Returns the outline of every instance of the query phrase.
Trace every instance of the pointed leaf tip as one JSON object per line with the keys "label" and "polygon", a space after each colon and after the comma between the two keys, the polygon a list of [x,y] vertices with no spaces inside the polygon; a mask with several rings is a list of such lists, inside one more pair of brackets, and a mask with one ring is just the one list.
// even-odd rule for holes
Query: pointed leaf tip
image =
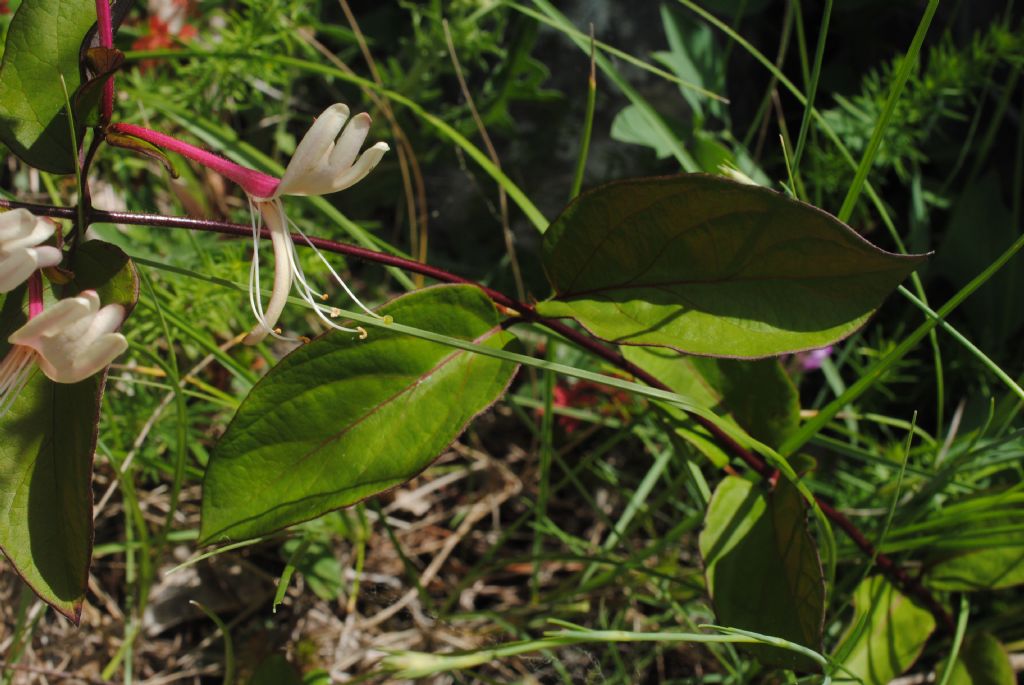
{"label": "pointed leaf tip", "polygon": [[756,358],[822,347],[848,336],[866,322],[885,297],[926,258],[885,253],[826,212],[763,188],[738,183],[719,177],[696,174],[620,181],[595,188],[571,203],[544,236],[544,266],[558,298],[538,305],[543,315],[574,318],[596,335],[619,344],[664,346],[688,353],[723,357]]}

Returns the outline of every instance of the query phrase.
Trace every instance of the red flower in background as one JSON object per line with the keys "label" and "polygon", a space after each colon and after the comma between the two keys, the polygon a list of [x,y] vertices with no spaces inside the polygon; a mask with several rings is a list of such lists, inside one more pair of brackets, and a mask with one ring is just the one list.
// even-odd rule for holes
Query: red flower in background
{"label": "red flower in background", "polygon": [[[154,13],[150,15],[148,22],[148,31],[132,43],[133,50],[150,50],[169,49],[175,47],[179,43],[187,42],[197,35],[197,29],[183,20],[190,12],[190,0],[172,0],[168,11]],[[156,66],[157,60],[142,60],[139,67],[144,71]]]}
{"label": "red flower in background", "polygon": [[[630,396],[624,391],[611,389],[607,387],[590,381],[579,380],[569,385],[555,385],[553,392],[553,407],[584,409],[590,408],[604,416],[616,414],[627,415],[624,407],[631,402]],[[562,415],[557,417],[557,422],[567,433],[571,433],[580,427],[581,421],[572,417]],[[539,409],[536,414],[543,415],[543,409]]]}
{"label": "red flower in background", "polygon": [[10,11],[9,4],[9,0],[0,0],[0,14],[9,14],[11,10]]}

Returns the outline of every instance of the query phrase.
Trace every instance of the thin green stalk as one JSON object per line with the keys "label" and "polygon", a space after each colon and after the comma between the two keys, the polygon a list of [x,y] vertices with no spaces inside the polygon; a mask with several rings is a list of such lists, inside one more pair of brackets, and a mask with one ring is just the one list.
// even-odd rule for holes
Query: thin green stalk
{"label": "thin green stalk", "polygon": [[235,681],[235,665],[233,641],[229,630],[227,626],[219,616],[198,601],[190,600],[189,603],[198,608],[211,619],[221,633],[224,641],[224,670],[223,685],[233,685]]}
{"label": "thin green stalk", "polygon": [[[725,103],[729,102],[728,98],[679,77],[669,72],[649,64],[637,58],[630,54],[601,41],[594,40],[593,44],[600,50],[620,59],[631,65],[656,75],[675,84],[711,99]],[[539,22],[563,32],[574,40],[593,40],[593,36],[589,36],[566,22],[558,19],[553,19],[524,5],[510,0],[505,0],[505,5]]]}
{"label": "thin green stalk", "polygon": [[494,647],[461,654],[434,654],[415,652],[400,652],[391,654],[382,660],[381,669],[385,672],[393,672],[396,678],[421,678],[440,673],[466,669],[509,657],[551,649],[587,644],[607,644],[652,642],[669,644],[688,643],[706,644],[711,643],[767,644],[799,653],[815,661],[826,671],[830,664],[825,657],[807,648],[788,641],[747,631],[709,626],[726,634],[716,634],[669,632],[638,632],[615,630],[588,630],[567,622],[551,620],[554,625],[566,626],[566,630],[547,633],[544,638],[508,643]]}
{"label": "thin green stalk", "polygon": [[[658,451],[649,440],[643,439],[646,449],[655,455],[653,463],[634,492],[615,525],[602,544],[602,550],[609,552],[623,537],[636,515],[645,504],[656,484],[661,479],[674,452],[670,445]],[[591,578],[597,567],[591,563],[580,577],[580,585],[584,584]]]}
{"label": "thin green stalk", "polygon": [[799,167],[805,147],[812,117],[812,113],[817,92],[832,9],[833,0],[824,0],[822,21],[820,26],[813,67],[808,84],[805,108],[792,161],[793,173],[799,177]]}
{"label": "thin green stalk", "polygon": [[[956,329],[944,320],[939,320],[939,327],[953,338],[976,357],[994,376],[1003,382],[1010,391],[1020,399],[1024,401],[1024,389],[993,360],[972,342]],[[923,312],[928,317],[934,319],[939,315],[903,286],[899,286],[898,291],[908,299],[912,304]]]}
{"label": "thin green stalk", "polygon": [[307,532],[305,536],[289,557],[279,578],[271,608],[272,612],[276,614],[278,606],[282,603],[289,587],[298,563],[301,561],[312,542],[312,534]]}
{"label": "thin green stalk", "polygon": [[975,160],[969,173],[965,185],[970,185],[975,178],[980,174],[985,160],[994,142],[1010,104],[1010,100],[1014,92],[1022,70],[1022,65],[1018,62],[1003,86],[1003,93],[992,116],[988,119],[988,127],[980,144],[975,149]]}
{"label": "thin green stalk", "polygon": [[[542,386],[544,407],[541,421],[540,438],[541,436],[537,500],[535,506],[535,526],[533,542],[533,555],[538,558],[543,550],[544,540],[542,525],[547,518],[547,506],[550,496],[550,479],[554,450],[554,406],[555,375],[549,371],[542,375]],[[540,561],[535,561],[531,578],[531,597],[534,605],[540,602]],[[557,356],[557,341],[549,336],[545,359],[552,362]]]}
{"label": "thin green stalk", "polygon": [[157,548],[158,553],[164,549],[167,536],[173,527],[174,517],[178,512],[181,491],[183,486],[188,453],[188,427],[187,408],[181,382],[174,341],[162,307],[149,277],[141,268],[138,272],[152,300],[161,325],[168,348],[168,359],[166,363],[156,358],[165,367],[175,395],[176,417],[176,447],[174,469],[170,491],[169,507],[165,519],[164,525],[158,537]]}
{"label": "thin green stalk", "polygon": [[907,52],[904,56],[897,71],[887,100],[870,139],[847,194],[837,216],[843,222],[847,222],[852,214],[881,144],[890,120],[906,83],[917,64],[920,51],[935,13],[938,8],[939,0],[930,0],[927,6]]}
{"label": "thin green stalk", "polygon": [[76,229],[83,233],[86,229],[86,196],[84,192],[82,173],[79,163],[79,143],[76,130],[74,112],[71,105],[70,98],[64,76],[59,74],[63,91],[73,157],[73,164],[77,194],[77,219]]}
{"label": "thin green stalk", "polygon": [[969,602],[966,594],[961,594],[958,616],[958,620],[954,637],[949,653],[945,662],[941,678],[938,680],[937,685],[948,685],[955,669],[956,661],[961,649],[969,618]]}
{"label": "thin green stalk", "polygon": [[587,85],[587,100],[583,131],[581,139],[581,147],[577,162],[574,178],[570,195],[570,201],[578,196],[582,187],[592,134],[596,104],[596,95],[597,89],[594,44],[594,38],[592,32],[590,38],[591,42],[590,69]]}

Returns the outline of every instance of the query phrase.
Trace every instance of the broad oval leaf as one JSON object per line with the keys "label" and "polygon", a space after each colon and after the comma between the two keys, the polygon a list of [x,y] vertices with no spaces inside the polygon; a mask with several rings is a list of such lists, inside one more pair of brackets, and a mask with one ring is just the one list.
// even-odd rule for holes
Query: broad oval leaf
{"label": "broad oval leaf", "polygon": [[[92,492],[92,468],[104,374],[98,374],[74,385],[53,383],[36,368],[7,414],[0,418],[0,549],[26,583],[45,601],[77,624],[85,592],[93,540]],[[137,297],[137,280],[133,265],[120,249],[96,240],[79,246],[75,260],[77,280],[66,286],[72,293],[85,288],[96,288],[104,304],[116,302],[130,310]],[[24,286],[6,295],[0,315],[0,357],[9,351],[8,335],[26,320],[22,308],[25,292]]]}
{"label": "broad oval leaf", "polygon": [[[825,581],[820,558],[809,531],[803,497],[786,481],[780,481],[771,493],[763,493],[759,485],[731,475],[720,483],[711,499],[699,541],[699,547],[704,560],[708,589],[720,624],[778,637],[821,652],[825,610]],[[763,663],[805,671],[819,671],[819,665],[800,653],[764,645],[743,645]]]}
{"label": "broad oval leaf", "polygon": [[[64,80],[69,96],[74,95],[80,83],[80,49],[86,35],[96,20],[95,0],[31,0],[21,3],[8,29],[6,45],[0,70],[0,139],[19,157],[32,166],[53,173],[71,173],[74,169],[77,155],[72,146],[67,118]],[[82,121],[77,121],[81,141]]]}
{"label": "broad oval leaf", "polygon": [[874,576],[863,580],[853,592],[854,612],[849,628],[836,651],[844,667],[853,673],[866,685],[885,685],[908,669],[917,659],[935,627],[935,620],[931,613],[901,593],[882,576]]}
{"label": "broad oval leaf", "polygon": [[[258,383],[244,401],[210,459],[203,485],[201,542],[255,537],[354,503],[405,482],[425,469],[465,428],[472,419],[500,397],[516,372],[515,363],[478,355],[377,327],[365,341],[336,331],[325,335],[287,355]],[[380,309],[397,322],[500,349],[514,344],[514,337],[501,329],[497,310],[478,288],[469,286],[437,286],[406,295]]]}
{"label": "broad oval leaf", "polygon": [[663,346],[690,353],[724,357],[755,358],[823,347],[848,335],[860,327],[900,281],[925,260],[923,256],[894,255],[878,249],[826,212],[768,190],[704,174],[619,181],[590,190],[571,204],[544,235],[544,265],[557,299],[537,305],[543,315],[574,318],[597,336],[621,344]]}

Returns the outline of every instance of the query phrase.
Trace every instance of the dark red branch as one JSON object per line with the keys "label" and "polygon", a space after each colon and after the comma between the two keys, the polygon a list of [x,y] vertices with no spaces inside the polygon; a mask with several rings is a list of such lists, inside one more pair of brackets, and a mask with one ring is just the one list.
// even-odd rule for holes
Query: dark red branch
{"label": "dark red branch", "polygon": [[[309,241],[319,249],[397,268],[426,276],[441,282],[473,285],[481,289],[497,304],[510,310],[521,319],[544,326],[571,342],[605,360],[654,388],[672,392],[671,388],[649,373],[629,361],[617,350],[558,320],[541,316],[532,305],[518,301],[500,292],[439,268],[401,257],[322,238],[309,237]],[[955,630],[952,616],[918,580],[912,577],[891,558],[878,550],[850,519],[820,498],[815,499],[826,517],[846,534],[862,552],[876,563],[881,571],[906,593],[922,602],[936,618],[942,628],[951,633]],[[170,228],[182,228],[251,238],[252,227],[228,222],[125,212],[110,212],[91,209],[87,221]],[[726,449],[739,458],[764,479],[772,478],[774,470],[762,458],[741,445],[713,422],[699,415],[692,415],[693,419],[715,437]],[[74,220],[76,209],[14,202],[0,199],[0,206],[26,208],[37,214]],[[292,235],[298,245],[305,241],[300,235]],[[270,232],[264,229],[261,234],[264,239],[270,239]]]}

